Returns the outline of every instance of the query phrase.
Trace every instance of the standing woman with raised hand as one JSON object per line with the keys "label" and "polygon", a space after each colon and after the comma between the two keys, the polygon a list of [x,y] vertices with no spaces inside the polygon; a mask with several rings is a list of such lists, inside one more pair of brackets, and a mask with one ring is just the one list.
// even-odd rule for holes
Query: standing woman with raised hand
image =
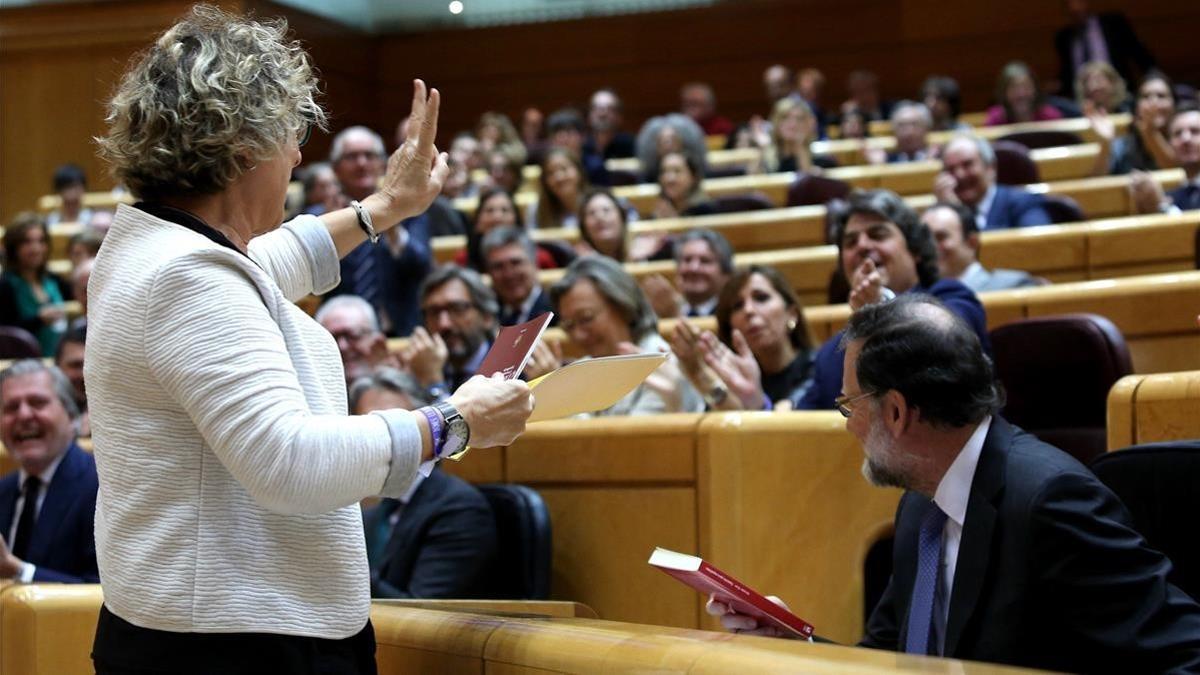
{"label": "standing woman with raised hand", "polygon": [[330,335],[291,301],[338,284],[338,257],[429,206],[448,174],[446,157],[434,148],[440,94],[416,80],[410,136],[391,158],[378,192],[319,218],[305,215],[280,226],[290,174],[311,126],[325,127],[326,115],[314,101],[317,83],[302,48],[287,38],[285,23],[253,21],[199,5],[134,60],[109,105],[107,136],[99,140],[102,153],[141,202],[119,208],[89,282],[91,313],[86,373],[100,486],[95,524],[104,597],[93,654],[98,673],[374,673],[374,645],[369,616],[369,576],[358,500],[371,495],[403,496],[420,466],[462,448],[507,445],[522,431],[533,404],[526,384],[473,378],[442,406],[349,416],[339,350]]}

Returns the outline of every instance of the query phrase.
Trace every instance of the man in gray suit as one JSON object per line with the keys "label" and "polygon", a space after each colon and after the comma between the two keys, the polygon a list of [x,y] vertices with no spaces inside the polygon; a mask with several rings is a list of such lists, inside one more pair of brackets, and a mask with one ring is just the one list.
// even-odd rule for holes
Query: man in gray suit
{"label": "man in gray suit", "polygon": [[937,249],[939,271],[942,277],[956,279],[977,293],[981,292],[1040,285],[1046,282],[1023,271],[1004,269],[990,270],[982,266],[978,259],[981,243],[978,227],[969,209],[961,205],[942,202],[927,209],[921,217],[922,222],[929,228],[934,237]]}

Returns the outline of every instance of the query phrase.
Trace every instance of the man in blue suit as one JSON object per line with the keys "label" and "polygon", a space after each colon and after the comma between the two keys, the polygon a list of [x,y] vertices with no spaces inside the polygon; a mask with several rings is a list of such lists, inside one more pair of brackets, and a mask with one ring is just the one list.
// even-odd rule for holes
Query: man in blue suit
{"label": "man in blue suit", "polygon": [[[897,194],[885,190],[853,192],[846,210],[836,225],[835,238],[842,270],[851,288],[849,303],[854,311],[909,292],[930,294],[938,298],[968,323],[986,349],[990,352],[984,308],[971,290],[957,280],[939,277],[937,254],[931,232]],[[795,391],[790,400],[795,409],[833,409],[842,384],[843,350],[840,332],[822,345],[815,356],[811,379]]]}
{"label": "man in blue suit", "polygon": [[1050,224],[1051,218],[1044,206],[1044,198],[1017,187],[1004,186],[996,184],[996,160],[994,151],[986,140],[972,134],[960,134],[951,139],[942,151],[943,169],[935,179],[934,192],[939,201],[965,205],[974,213],[980,231]]}
{"label": "man in blue suit", "polygon": [[98,480],[94,459],[75,444],[75,420],[79,415],[69,380],[56,368],[28,358],[0,372],[0,437],[9,453],[19,463],[19,470],[0,479],[0,526],[4,537],[0,543],[0,577],[21,582],[95,583],[99,582],[93,527]]}

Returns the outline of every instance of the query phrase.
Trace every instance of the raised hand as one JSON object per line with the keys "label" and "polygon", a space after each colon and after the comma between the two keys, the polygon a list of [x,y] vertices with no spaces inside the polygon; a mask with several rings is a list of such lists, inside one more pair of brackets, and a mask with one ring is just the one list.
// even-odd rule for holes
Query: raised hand
{"label": "raised hand", "polygon": [[1132,202],[1137,213],[1152,213],[1160,211],[1166,200],[1162,187],[1150,174],[1139,171],[1133,171],[1130,176],[1129,188]]}
{"label": "raised hand", "polygon": [[949,172],[943,171],[938,173],[935,178],[933,190],[934,194],[938,201],[943,202],[956,204],[961,203],[955,191],[957,184],[956,179]]}
{"label": "raised hand", "polygon": [[388,212],[393,216],[392,223],[424,212],[438,195],[449,173],[448,155],[439,152],[434,144],[437,132],[441,93],[435,88],[427,94],[426,84],[418,78],[414,83],[414,94],[409,125],[409,133],[403,144],[389,157],[386,172],[380,183],[377,194],[385,200]]}
{"label": "raised hand", "polygon": [[539,340],[532,353],[525,367],[523,374],[526,380],[530,381],[554,371],[560,367],[563,359],[562,349],[559,341],[548,342],[544,340]]}
{"label": "raised hand", "polygon": [[658,273],[646,277],[641,280],[640,284],[657,316],[661,318],[670,318],[678,316],[682,297],[674,288],[668,280]]}
{"label": "raised hand", "polygon": [[470,446],[478,448],[496,447],[510,444],[524,431],[526,423],[533,409],[534,401],[531,390],[525,382],[517,379],[505,380],[499,373],[489,378],[476,374],[456,390],[449,401],[462,415],[470,431]]}
{"label": "raised hand", "polygon": [[872,260],[868,257],[853,273],[849,281],[851,289],[848,302],[852,310],[856,310],[866,305],[878,303],[882,300],[882,290],[884,286],[883,275]]}

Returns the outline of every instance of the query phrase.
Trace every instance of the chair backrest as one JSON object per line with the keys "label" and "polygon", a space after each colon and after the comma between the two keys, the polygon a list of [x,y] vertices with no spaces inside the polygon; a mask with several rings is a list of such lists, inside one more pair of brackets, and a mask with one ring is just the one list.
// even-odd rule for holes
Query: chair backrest
{"label": "chair backrest", "polygon": [[1080,136],[1074,132],[1064,131],[1042,130],[1044,131],[1027,131],[1008,134],[1000,137],[997,141],[1009,141],[1019,143],[1030,149],[1037,149],[1081,144],[1083,142]]}
{"label": "chair backrest", "polygon": [[497,483],[477,486],[492,506],[496,519],[499,546],[496,563],[489,572],[486,585],[488,597],[511,599],[548,599],[550,591],[551,559],[551,528],[549,512],[541,497],[535,490],[522,485]]}
{"label": "chair backrest", "polygon": [[1086,216],[1076,201],[1068,196],[1047,194],[1043,196],[1043,206],[1051,218],[1051,222],[1056,224],[1080,222],[1086,220]]}
{"label": "chair backrest", "polygon": [[788,192],[787,206],[821,205],[833,199],[844,199],[850,192],[851,188],[849,184],[843,181],[805,173],[799,175],[795,182],[789,187]]}
{"label": "chair backrest", "polygon": [[992,144],[996,157],[996,182],[1005,185],[1022,185],[1041,182],[1039,169],[1029,154],[1029,148],[1020,143],[1011,141],[997,140]]}
{"label": "chair backrest", "polygon": [[1200,491],[1195,490],[1200,481],[1200,440],[1147,444],[1123,449],[1101,455],[1091,463],[1091,468],[1100,480],[1115,492],[1133,516],[1135,527],[1147,540],[1150,546],[1166,554],[1173,562],[1173,569],[1168,578],[1192,597],[1200,597],[1200,538],[1196,537],[1194,515],[1200,508]]}
{"label": "chair backrest", "polygon": [[568,244],[564,242],[551,240],[537,242],[536,246],[547,251],[551,256],[558,267],[563,268],[567,267],[577,256],[576,251]]}
{"label": "chair backrest", "polygon": [[619,186],[635,185],[641,183],[641,177],[636,171],[626,170],[608,170],[609,184],[614,187]]}
{"label": "chair backrest", "polygon": [[1117,380],[1132,371],[1131,360],[1124,337],[1108,318],[1091,314],[1070,314],[1026,319],[1003,325],[990,332],[996,373],[1007,394],[1005,417],[1010,421],[1085,462],[1106,450],[1106,410],[1108,391]]}
{"label": "chair backrest", "polygon": [[764,194],[756,192],[717,196],[711,200],[717,213],[729,213],[760,210],[776,208],[771,200]]}
{"label": "chair backrest", "polygon": [[30,333],[22,328],[11,326],[0,326],[0,359],[11,360],[27,358],[42,358],[41,348],[36,338]]}

